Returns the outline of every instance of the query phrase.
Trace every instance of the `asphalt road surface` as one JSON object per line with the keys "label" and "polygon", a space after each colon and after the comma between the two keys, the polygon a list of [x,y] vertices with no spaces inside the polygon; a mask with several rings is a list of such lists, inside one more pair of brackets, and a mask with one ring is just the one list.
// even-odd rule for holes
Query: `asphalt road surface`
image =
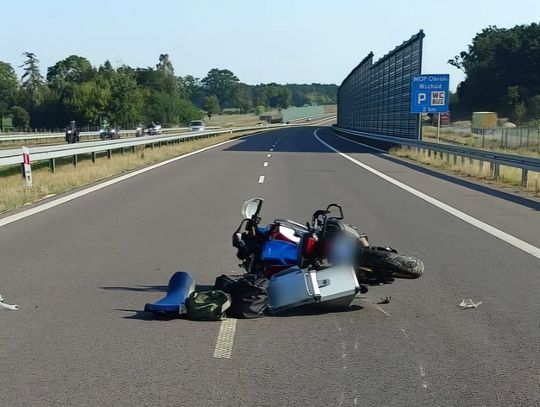
{"label": "asphalt road surface", "polygon": [[[268,132],[232,142],[180,160],[126,180],[0,228],[0,292],[8,303],[19,303],[20,311],[0,310],[0,406],[508,406],[540,406],[540,260],[379,177],[329,149],[314,136],[315,127]],[[198,322],[181,319],[156,319],[142,312],[145,303],[162,298],[170,275],[178,270],[191,272],[200,289],[213,285],[217,274],[239,272],[230,234],[241,221],[240,204],[252,196],[264,197],[263,222],[280,216],[306,222],[313,211],[335,201],[344,205],[345,219],[369,235],[373,245],[388,245],[424,259],[426,270],[422,279],[373,287],[342,312],[323,313],[304,310],[259,319],[222,322]],[[400,161],[334,135],[327,127],[316,132],[321,140],[362,163],[536,247],[540,247],[540,203]],[[484,302],[478,308],[463,310],[457,306],[465,297]],[[221,326],[226,326],[230,335],[228,343],[216,340]],[[231,357],[215,358],[215,350],[228,345]],[[392,297],[389,304],[376,304],[384,297]]]}

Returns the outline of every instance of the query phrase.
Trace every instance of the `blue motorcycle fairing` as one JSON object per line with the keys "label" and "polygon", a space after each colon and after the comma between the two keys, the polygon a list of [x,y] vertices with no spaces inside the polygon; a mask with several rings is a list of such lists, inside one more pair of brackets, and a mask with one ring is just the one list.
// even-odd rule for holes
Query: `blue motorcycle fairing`
{"label": "blue motorcycle fairing", "polygon": [[298,255],[298,245],[293,243],[288,242],[279,240],[269,240],[264,243],[261,255],[261,259],[265,262],[271,263],[275,265],[293,265],[297,263]]}

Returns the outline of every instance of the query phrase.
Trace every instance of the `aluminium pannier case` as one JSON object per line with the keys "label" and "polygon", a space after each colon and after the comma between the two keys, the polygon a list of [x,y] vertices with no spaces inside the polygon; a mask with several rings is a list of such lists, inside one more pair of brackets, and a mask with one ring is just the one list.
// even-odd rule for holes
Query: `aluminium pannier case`
{"label": "aluminium pannier case", "polygon": [[269,311],[272,313],[308,304],[319,303],[323,306],[332,308],[349,306],[356,294],[361,290],[353,267],[345,265],[331,267],[318,271],[293,267],[275,274],[270,280],[268,287],[268,301]]}

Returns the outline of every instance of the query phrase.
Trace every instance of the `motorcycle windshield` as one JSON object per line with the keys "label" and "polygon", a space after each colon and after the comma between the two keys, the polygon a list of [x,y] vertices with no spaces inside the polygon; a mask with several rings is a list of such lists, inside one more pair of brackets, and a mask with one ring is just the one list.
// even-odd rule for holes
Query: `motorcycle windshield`
{"label": "motorcycle windshield", "polygon": [[298,249],[298,245],[284,241],[276,240],[268,240],[264,245],[262,250],[261,259],[265,262],[274,264],[287,265],[293,265],[297,263]]}

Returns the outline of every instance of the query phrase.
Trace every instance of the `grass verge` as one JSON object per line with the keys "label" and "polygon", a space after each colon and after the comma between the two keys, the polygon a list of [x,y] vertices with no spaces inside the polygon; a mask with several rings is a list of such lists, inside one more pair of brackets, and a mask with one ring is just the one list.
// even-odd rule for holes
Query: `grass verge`
{"label": "grass verge", "polygon": [[[455,161],[447,155],[442,156],[438,154],[431,153],[429,156],[427,152],[418,151],[414,149],[402,148],[391,149],[391,154],[401,157],[407,158],[433,167],[453,171],[459,174],[470,176],[483,181],[496,184],[516,186],[519,187],[521,183],[521,170],[516,168],[505,166],[500,166],[500,174],[497,180],[493,181],[489,163],[485,162],[481,164],[479,160],[470,160],[466,158],[462,161],[459,156]],[[524,190],[533,194],[540,197],[540,173],[530,172],[529,170],[527,184]]]}
{"label": "grass verge", "polygon": [[[440,141],[444,143],[457,144],[473,148],[480,148],[488,150],[512,154],[517,154],[535,157],[540,157],[540,137],[532,136],[527,146],[520,147],[516,146],[512,148],[508,147],[502,147],[501,136],[486,136],[484,142],[484,146],[482,146],[482,137],[478,135],[468,132],[453,131],[452,129],[441,128],[440,137]],[[422,138],[424,141],[437,142],[437,131],[436,127],[426,126],[422,126]]]}
{"label": "grass verge", "polygon": [[151,148],[138,147],[134,153],[130,151],[123,154],[115,152],[110,160],[107,157],[106,153],[100,154],[94,165],[89,157],[80,156],[76,168],[72,165],[69,159],[63,161],[57,160],[56,172],[52,173],[49,169],[47,162],[40,162],[33,165],[32,169],[33,187],[26,187],[21,176],[19,166],[0,169],[0,213],[8,211],[36,202],[52,195],[57,195],[88,184],[134,170],[212,145],[241,136],[247,133],[238,133],[219,136],[159,147]]}

